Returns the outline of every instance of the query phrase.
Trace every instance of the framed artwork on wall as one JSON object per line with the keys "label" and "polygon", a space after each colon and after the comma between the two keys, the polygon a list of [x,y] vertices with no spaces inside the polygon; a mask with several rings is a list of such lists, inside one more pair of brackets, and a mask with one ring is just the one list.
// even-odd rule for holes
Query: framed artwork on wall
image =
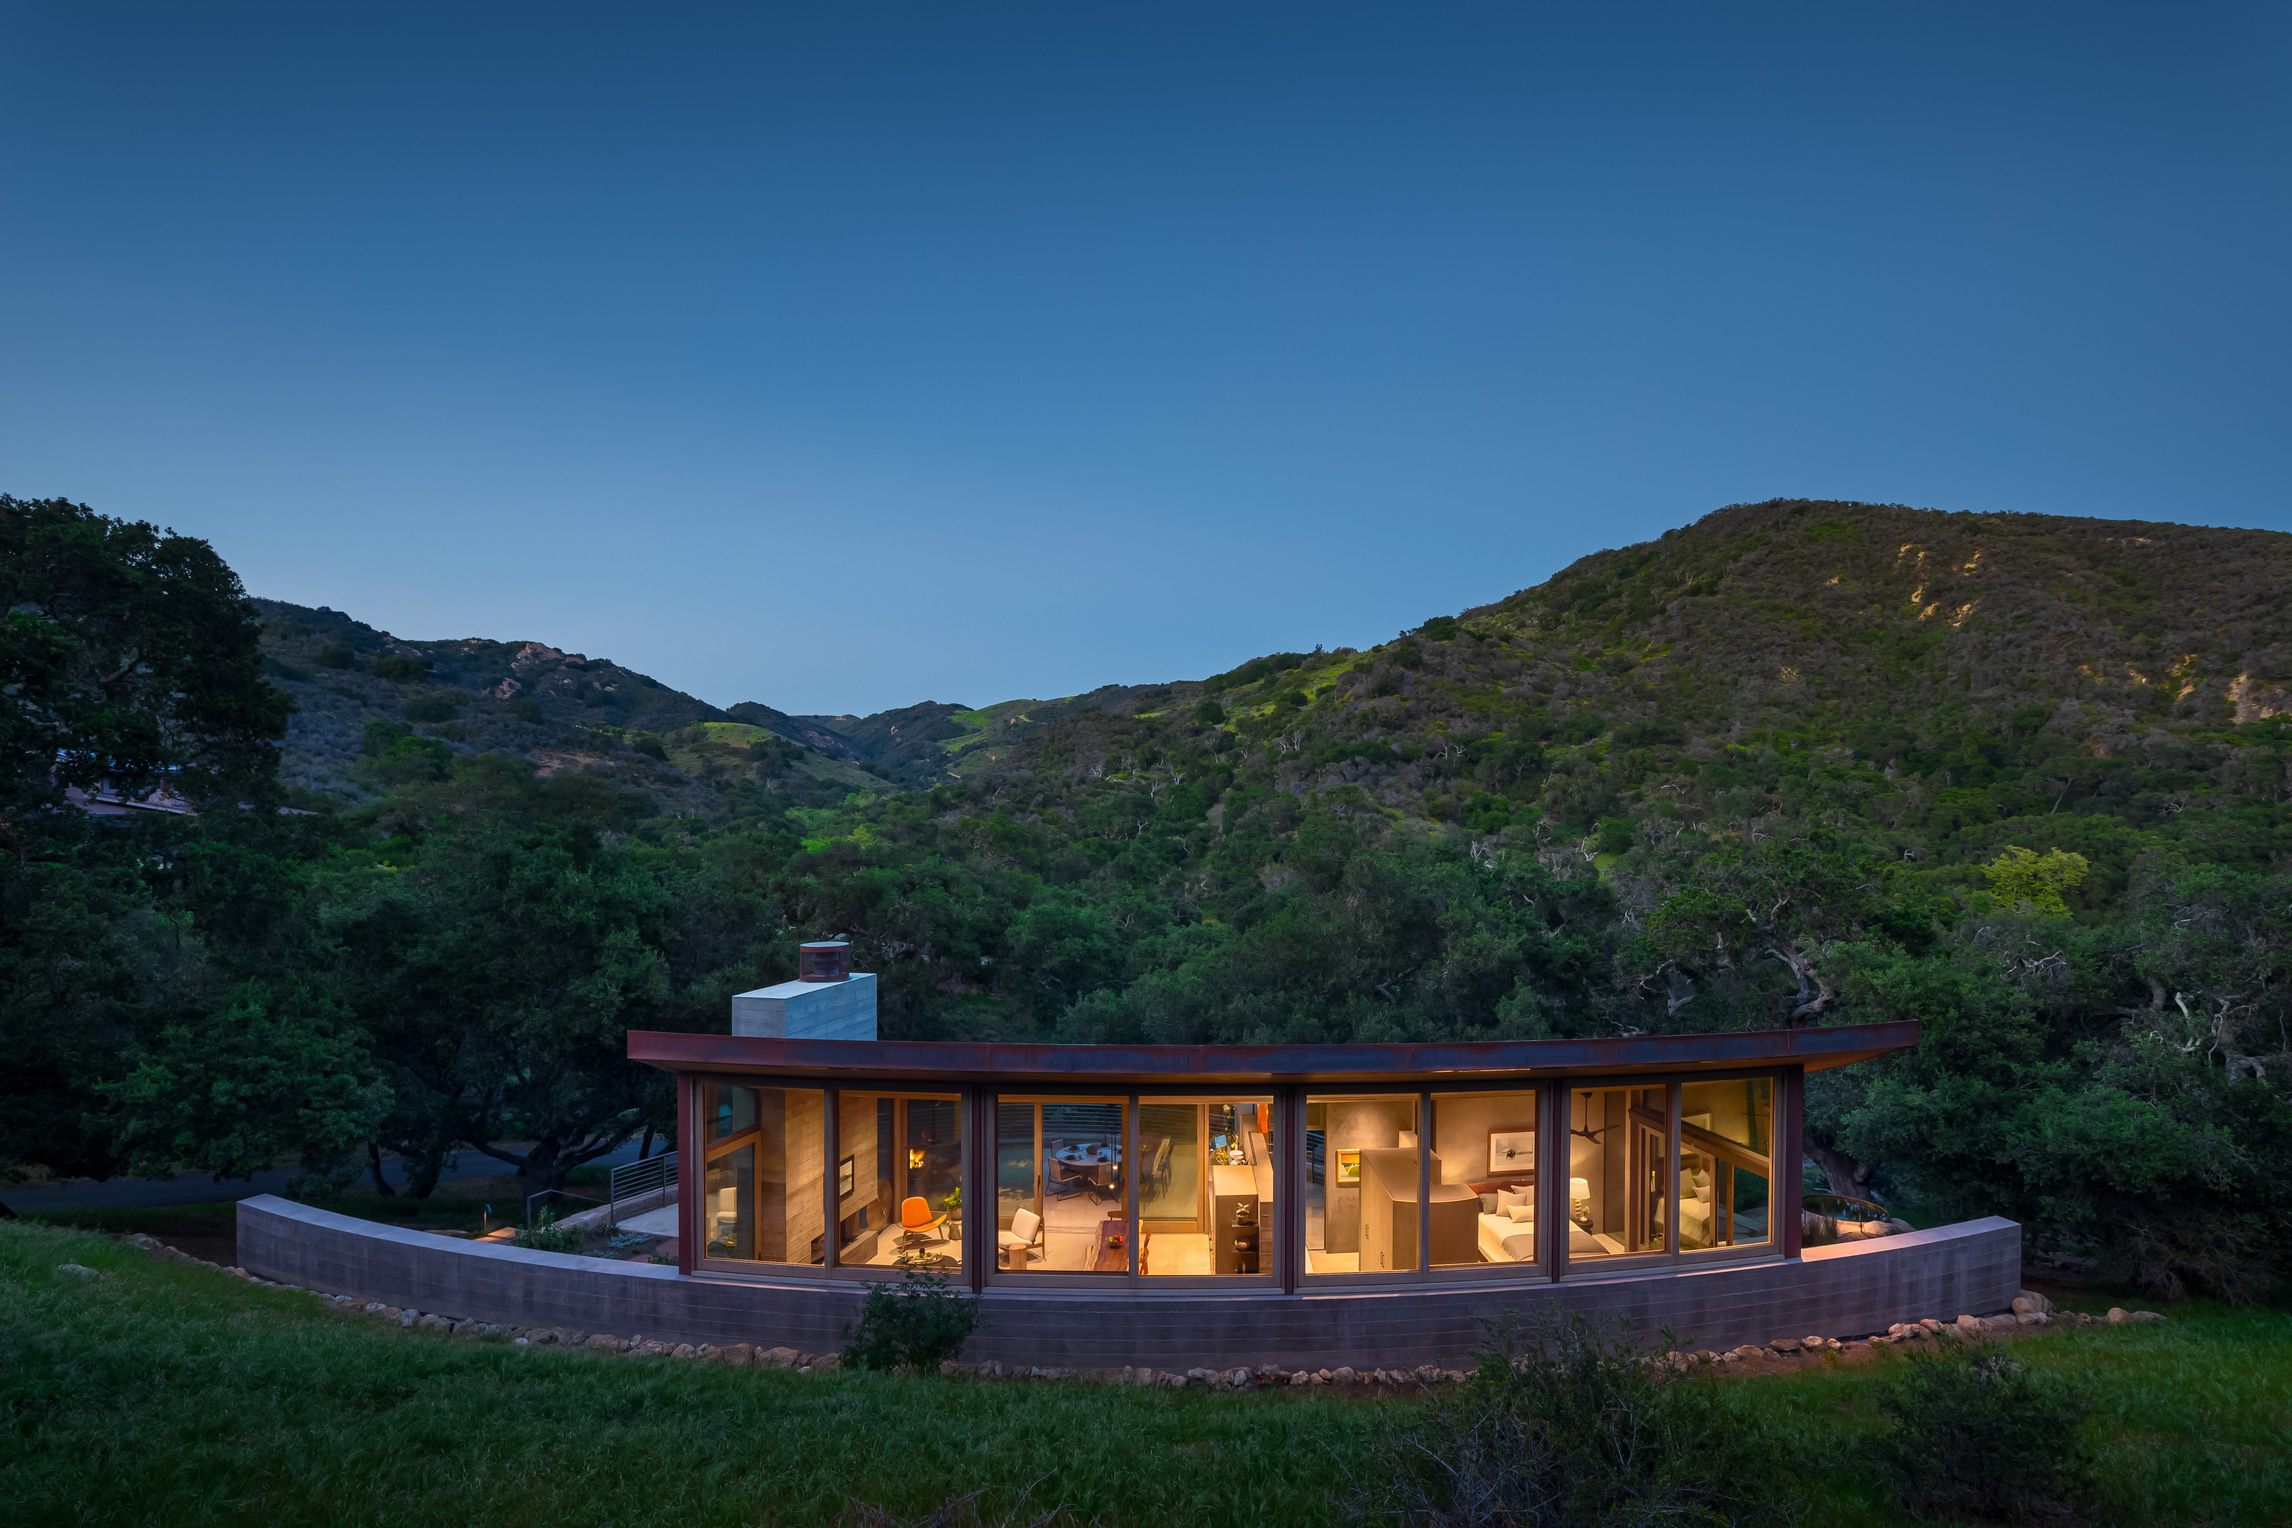
{"label": "framed artwork on wall", "polygon": [[1356,1149],[1339,1149],[1335,1154],[1335,1183],[1339,1186],[1357,1186],[1361,1179],[1361,1151]]}
{"label": "framed artwork on wall", "polygon": [[1535,1132],[1533,1127],[1508,1129],[1491,1129],[1489,1136],[1489,1173],[1491,1177],[1526,1174],[1534,1168]]}
{"label": "framed artwork on wall", "polygon": [[839,1199],[847,1199],[854,1193],[856,1157],[847,1156],[838,1164],[837,1185],[837,1192]]}

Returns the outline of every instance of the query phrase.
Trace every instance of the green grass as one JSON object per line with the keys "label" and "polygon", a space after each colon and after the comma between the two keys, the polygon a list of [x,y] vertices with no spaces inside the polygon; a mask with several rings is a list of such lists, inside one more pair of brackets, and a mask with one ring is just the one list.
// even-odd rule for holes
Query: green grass
{"label": "green grass", "polygon": [[[989,1513],[1029,1504],[1117,1522],[1332,1522],[1316,1495],[1345,1451],[1361,1448],[1387,1405],[1318,1396],[1219,1396],[1104,1387],[862,1375],[818,1376],[531,1349],[398,1329],[330,1312],[308,1296],[247,1285],[198,1267],[154,1262],[124,1245],[82,1232],[0,1225],[0,1514],[12,1523],[243,1522],[588,1524],[810,1522],[837,1516],[854,1499],[915,1516],[974,1489]],[[56,1272],[68,1260],[100,1270],[93,1281]]]}
{"label": "green grass", "polygon": [[[2083,1384],[2097,1407],[2093,1422],[2103,1500],[2109,1521],[2160,1524],[2292,1523],[2292,1313],[2190,1302],[2173,1308],[2167,1323],[2051,1331],[2013,1346],[2017,1356]],[[1874,1403],[1878,1386],[1904,1359],[1891,1356],[1877,1364],[1820,1364],[1791,1375],[1736,1384],[1739,1400],[1754,1400],[1797,1443],[1814,1522],[1846,1525],[1900,1523],[1885,1486],[1857,1464],[1854,1444],[1884,1426]],[[2098,1312],[2111,1302],[2073,1302]]]}
{"label": "green grass", "polygon": [[[111,1239],[59,1227],[0,1224],[0,1514],[11,1523],[416,1522],[552,1524],[811,1522],[843,1515],[856,1500],[915,1517],[974,1490],[986,1515],[1057,1508],[1106,1523],[1314,1523],[1345,1520],[1331,1487],[1378,1433],[1410,1418],[1414,1401],[1311,1393],[1207,1394],[1105,1386],[784,1372],[529,1349],[383,1326],[192,1266],[154,1261]],[[2129,1524],[2292,1520],[2284,1418],[2292,1413],[2292,1315],[2196,1306],[2165,1324],[2050,1334],[2017,1346],[2034,1363],[2079,1374],[2095,1395],[2108,1518]],[[1719,1381],[1728,1407],[1784,1430],[1801,1459],[1789,1476],[1815,1523],[1894,1523],[1886,1491],[1857,1463],[1856,1443],[1881,1426],[1871,1397],[1900,1358],[1816,1367],[1782,1378]],[[58,1272],[67,1261],[99,1270],[92,1280]]]}

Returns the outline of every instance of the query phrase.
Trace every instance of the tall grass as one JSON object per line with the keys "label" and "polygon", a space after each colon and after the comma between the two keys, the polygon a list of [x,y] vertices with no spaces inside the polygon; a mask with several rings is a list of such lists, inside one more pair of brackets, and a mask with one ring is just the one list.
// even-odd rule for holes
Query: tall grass
{"label": "tall grass", "polygon": [[[1422,1412],[1419,1400],[1309,1392],[1230,1394],[862,1373],[827,1376],[509,1346],[389,1327],[335,1313],[306,1296],[251,1286],[199,1267],[152,1261],[110,1239],[52,1227],[0,1224],[0,1522],[17,1523],[714,1524],[920,1519],[948,1507],[960,1521],[1034,1521],[1052,1512],[1115,1524],[1344,1522],[1345,1466]],[[2189,1306],[2166,1324],[2048,1334],[2014,1349],[2032,1365],[2074,1370],[2095,1408],[2089,1427],[2108,1519],[2126,1523],[2291,1522],[2292,1316]],[[1772,1490],[1798,1494],[1810,1523],[1900,1522],[1867,1447],[1886,1425],[1872,1398],[1898,1361],[1844,1367],[1818,1363],[1785,1378],[1716,1381],[1710,1447],[1725,1450],[1733,1418],[1780,1434],[1795,1456]]]}
{"label": "tall grass", "polygon": [[[832,1521],[862,1502],[905,1519],[972,1495],[984,1521],[1057,1509],[1110,1522],[1333,1522],[1326,1498],[1336,1452],[1363,1446],[1385,1406],[1325,1396],[1233,1395],[869,1374],[826,1376],[503,1346],[338,1316],[307,1296],[254,1287],[194,1266],[155,1263],[108,1239],[41,1227],[0,1225],[0,1519],[13,1523],[298,1523],[729,1524]],[[69,1261],[99,1270],[92,1280],[58,1272]]]}

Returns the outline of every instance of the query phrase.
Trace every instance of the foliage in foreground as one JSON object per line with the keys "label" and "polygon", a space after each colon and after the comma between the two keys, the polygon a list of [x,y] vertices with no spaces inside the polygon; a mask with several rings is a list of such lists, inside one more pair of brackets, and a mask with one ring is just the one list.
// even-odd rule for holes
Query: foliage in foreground
{"label": "foliage in foreground", "polygon": [[975,1324],[978,1300],[957,1288],[946,1274],[910,1266],[896,1284],[879,1282],[870,1284],[843,1360],[852,1366],[869,1370],[935,1372],[941,1363],[958,1357]]}
{"label": "foliage in foreground", "polygon": [[2041,1374],[2008,1350],[1959,1345],[1915,1354],[1877,1398],[1878,1409],[1895,1424],[1873,1444],[1877,1460],[1902,1489],[1904,1502],[1923,1516],[2017,1521],[2082,1520],[2089,1514],[2093,1462],[2081,1429],[2092,1409],[2076,1387],[2057,1376]]}
{"label": "foliage in foreground", "polygon": [[1785,1458],[1774,1435],[1718,1408],[1717,1382],[1701,1372],[1650,1363],[1644,1348],[1579,1313],[1548,1312],[1526,1323],[1511,1315],[1492,1326],[1490,1341],[1465,1385],[1434,1393],[1403,1426],[1387,1432],[1355,1469],[1357,1514],[1415,1525],[1483,1525],[1487,1528],[1649,1528],[1658,1524],[1709,1525],[1790,1521],[1795,1515],[1790,1497],[1773,1490]]}
{"label": "foliage in foreground", "polygon": [[577,1253],[583,1251],[591,1238],[588,1230],[582,1226],[559,1223],[555,1216],[544,1211],[534,1224],[519,1231],[516,1240],[519,1246],[529,1250],[558,1253]]}
{"label": "foliage in foreground", "polygon": [[[305,1296],[252,1286],[194,1266],[155,1262],[103,1236],[0,1223],[0,1498],[10,1523],[622,1523],[1013,1522],[1332,1524],[1357,1520],[1336,1481],[1429,1409],[1430,1399],[1344,1397],[1322,1390],[1240,1394],[875,1373],[819,1374],[616,1357],[454,1338],[332,1314]],[[2048,1334],[2010,1349],[2036,1372],[2076,1375],[2092,1403],[2098,1516],[2125,1525],[2291,1521],[2292,1315],[2195,1305],[2168,1323]],[[1904,1521],[1896,1494],[1870,1466],[1870,1445],[1892,1426],[1876,1402],[1901,1360],[1861,1365],[1809,1364],[1789,1376],[1677,1386],[1711,1406],[1709,1452],[1771,1427],[1791,1449],[1792,1467],[1756,1484],[1764,1500],[1801,1504],[1809,1521],[1859,1528]]]}

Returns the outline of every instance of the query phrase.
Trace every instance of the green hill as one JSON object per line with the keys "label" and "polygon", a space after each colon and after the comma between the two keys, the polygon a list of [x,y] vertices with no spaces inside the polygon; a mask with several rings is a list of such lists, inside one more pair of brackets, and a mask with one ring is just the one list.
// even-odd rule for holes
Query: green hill
{"label": "green hill", "polygon": [[525,760],[544,775],[586,770],[643,793],[659,812],[716,816],[762,804],[816,804],[884,784],[848,758],[811,747],[789,729],[760,728],[618,664],[536,643],[479,639],[416,641],[399,638],[333,610],[258,599],[266,677],[290,694],[295,705],[283,751],[282,775],[289,784],[317,794],[361,798],[381,786],[373,760],[389,731],[434,741],[454,755],[500,754]]}
{"label": "green hill", "polygon": [[[2000,1213],[2024,1222],[2030,1258],[2058,1269],[2253,1298],[2292,1265],[2292,535],[2188,526],[1782,501],[1726,509],[1651,543],[1588,557],[1541,584],[1362,649],[1264,655],[1207,678],[968,709],[935,702],[859,718],[709,706],[613,664],[525,642],[405,642],[333,612],[264,605],[264,666],[296,700],[283,773],[321,813],[289,821],[222,814],[131,831],[252,842],[228,853],[142,852],[120,835],[17,878],[18,982],[101,1016],[26,1092],[68,1102],[98,1163],[127,1135],[88,1109],[137,1057],[264,1018],[318,1027],[307,1054],[375,1082],[381,1125],[347,1104],[338,1124],[428,1161],[470,1139],[588,1141],[589,1120],[662,1110],[619,1050],[625,1028],[719,1026],[725,994],[777,973],[797,933],[846,933],[880,982],[885,1036],[1172,1043],[1540,1037],[1919,1019],[1926,1040],[1909,1055],[1820,1077],[1807,1098],[1809,1152],[1834,1189],[1881,1194],[1914,1221]],[[454,1065],[494,1066],[493,1034],[539,1053],[515,1075],[571,1082],[545,1095],[472,1088]],[[41,952],[90,949],[99,929],[120,948],[74,966]],[[220,1095],[188,1087],[155,1091],[141,1107]],[[187,959],[205,976],[144,980]]]}
{"label": "green hill", "polygon": [[[1705,764],[1740,752],[1842,747],[1841,767],[1870,766],[1885,780],[1991,777],[2009,761],[2062,777],[2046,801],[2130,755],[2218,770],[2248,751],[2243,729],[2292,709],[2292,535],[2147,523],[1947,514],[1890,507],[1783,502],[1727,509],[1653,543],[1596,555],[1505,601],[1441,618],[1366,652],[1269,655],[1197,684],[1171,684],[1161,709],[1126,718],[1101,705],[1017,744],[1012,761],[1070,784],[1129,773],[1148,752],[1206,734],[1235,776],[1307,793],[1354,786],[1386,811],[1451,820],[1518,815],[1586,828],[1636,803],[1656,809],[1698,799],[1717,778]],[[1587,790],[1583,765],[1598,761],[1602,784]]]}

